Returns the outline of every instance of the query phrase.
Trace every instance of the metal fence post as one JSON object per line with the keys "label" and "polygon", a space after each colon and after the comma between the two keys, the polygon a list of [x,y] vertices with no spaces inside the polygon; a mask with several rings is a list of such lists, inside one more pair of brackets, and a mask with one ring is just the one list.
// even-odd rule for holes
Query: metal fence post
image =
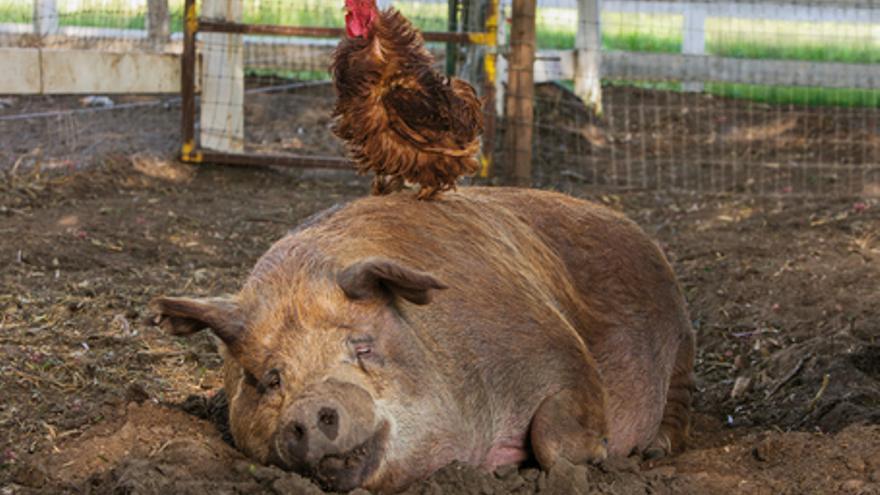
{"label": "metal fence post", "polygon": [[195,36],[198,29],[198,21],[195,0],[185,0],[184,9],[184,28],[183,51],[181,57],[181,129],[182,135],[181,160],[187,162],[201,162],[201,155],[196,151],[195,136],[195,113],[196,109],[195,96],[196,70],[196,57]]}

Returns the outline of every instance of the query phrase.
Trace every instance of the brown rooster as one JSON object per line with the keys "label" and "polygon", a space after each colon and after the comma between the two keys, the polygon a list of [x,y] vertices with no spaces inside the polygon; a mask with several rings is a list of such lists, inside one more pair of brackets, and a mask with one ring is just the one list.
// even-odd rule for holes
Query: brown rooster
{"label": "brown rooster", "polygon": [[392,8],[380,12],[374,0],[346,0],[346,36],[336,49],[331,67],[336,87],[337,101],[334,111],[334,133],[343,140],[360,173],[376,172],[372,194],[383,194],[401,189],[405,181],[421,185],[418,199],[429,199],[439,192],[455,188],[455,181],[460,176],[473,174],[479,166],[474,156],[478,149],[483,126],[481,103],[474,89],[465,81],[444,76],[432,68],[433,58],[425,47],[421,33],[399,12]]}

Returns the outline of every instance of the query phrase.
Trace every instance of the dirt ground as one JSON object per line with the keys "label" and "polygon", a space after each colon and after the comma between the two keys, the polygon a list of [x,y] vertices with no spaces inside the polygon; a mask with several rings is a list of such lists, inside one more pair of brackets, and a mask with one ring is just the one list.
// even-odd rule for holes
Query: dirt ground
{"label": "dirt ground", "polygon": [[[28,166],[36,138],[26,131],[16,137],[0,133],[5,162],[0,162],[0,485],[1,493],[321,493],[316,486],[298,476],[252,464],[224,441],[224,403],[218,374],[220,361],[210,336],[172,339],[148,323],[148,301],[159,294],[215,295],[235,291],[257,258],[291,227],[314,211],[366,194],[368,182],[347,174],[326,175],[267,169],[181,165],[167,158],[172,131],[158,124],[177,121],[175,110],[137,134],[114,130],[129,137],[126,142],[92,140],[89,132],[79,133],[77,162],[51,174]],[[856,194],[797,197],[642,190],[623,192],[608,185],[563,174],[541,184],[609,205],[629,215],[664,247],[683,285],[698,336],[696,419],[690,450],[677,457],[649,463],[626,458],[595,468],[571,468],[546,475],[529,466],[490,474],[453,464],[411,489],[409,493],[790,493],[880,493],[880,199],[867,188]],[[114,129],[112,121],[94,128]]]}

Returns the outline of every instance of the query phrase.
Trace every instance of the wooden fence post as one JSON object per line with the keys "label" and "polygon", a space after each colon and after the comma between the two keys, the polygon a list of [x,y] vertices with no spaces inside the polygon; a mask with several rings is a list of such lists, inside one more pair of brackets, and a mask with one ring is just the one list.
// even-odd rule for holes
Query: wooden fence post
{"label": "wooden fence post", "polygon": [[[684,11],[683,16],[683,38],[682,53],[686,55],[705,55],[705,34],[706,6],[699,4],[689,4]],[[699,82],[684,82],[681,89],[686,92],[703,92],[703,83]]]}
{"label": "wooden fence post", "polygon": [[533,78],[535,55],[535,30],[536,0],[512,0],[513,9],[510,39],[510,57],[508,66],[507,117],[507,123],[505,149],[506,155],[511,157],[512,177],[514,184],[521,187],[531,186],[531,174],[534,90]]}
{"label": "wooden fence post", "polygon": [[575,45],[575,64],[574,87],[575,94],[599,116],[602,112],[601,71],[600,72],[601,54],[601,32],[599,0],[578,0],[578,24]]}
{"label": "wooden fence post", "polygon": [[[244,138],[243,102],[244,96],[244,76],[243,63],[244,55],[242,35],[219,33],[202,33],[203,46],[202,89],[200,120],[200,144],[203,148],[220,151],[237,152],[243,150]],[[242,0],[204,0],[201,17],[238,22],[242,20]]]}
{"label": "wooden fence post", "polygon": [[170,40],[169,13],[168,8],[168,0],[148,0],[148,15],[146,20],[149,42],[154,49],[162,49]]}
{"label": "wooden fence post", "polygon": [[34,34],[41,37],[58,32],[59,22],[56,0],[34,0],[33,7],[33,28]]}

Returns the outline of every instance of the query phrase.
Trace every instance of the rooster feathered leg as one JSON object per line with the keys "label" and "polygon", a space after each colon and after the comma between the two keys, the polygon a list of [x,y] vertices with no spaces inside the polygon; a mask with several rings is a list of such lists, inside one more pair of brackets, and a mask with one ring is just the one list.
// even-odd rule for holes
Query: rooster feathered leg
{"label": "rooster feathered leg", "polygon": [[378,174],[373,178],[371,191],[373,195],[383,195],[388,194],[402,190],[405,184],[403,178],[395,175]]}
{"label": "rooster feathered leg", "polygon": [[422,186],[419,191],[417,195],[417,200],[428,200],[436,198],[440,191],[439,187],[433,186]]}

